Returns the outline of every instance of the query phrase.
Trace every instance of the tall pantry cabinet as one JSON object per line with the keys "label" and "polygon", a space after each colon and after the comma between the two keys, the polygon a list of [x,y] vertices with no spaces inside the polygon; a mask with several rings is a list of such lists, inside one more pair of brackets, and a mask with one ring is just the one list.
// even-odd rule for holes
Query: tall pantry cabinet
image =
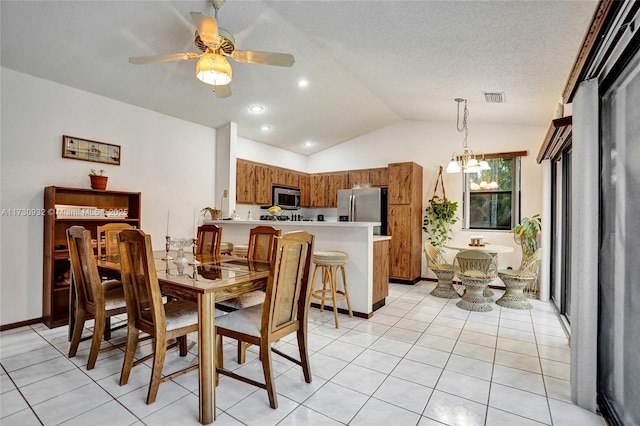
{"label": "tall pantry cabinet", "polygon": [[97,227],[109,223],[126,223],[140,229],[141,205],[141,192],[105,191],[77,188],[50,186],[44,189],[44,214],[43,281],[43,323],[50,328],[66,325],[69,319],[69,296],[71,276],[66,236],[66,229],[74,225],[82,226],[91,231],[92,240],[97,248]]}
{"label": "tall pantry cabinet", "polygon": [[392,238],[390,242],[389,273],[390,281],[409,284],[413,284],[420,280],[422,260],[422,205],[423,183],[423,167],[413,162],[389,163],[388,170],[389,185],[388,190],[388,231]]}

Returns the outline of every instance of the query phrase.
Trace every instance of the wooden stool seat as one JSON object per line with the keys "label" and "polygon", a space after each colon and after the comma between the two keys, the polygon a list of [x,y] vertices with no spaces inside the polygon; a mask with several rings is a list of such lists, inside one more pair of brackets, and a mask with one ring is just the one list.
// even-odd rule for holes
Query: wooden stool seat
{"label": "wooden stool seat", "polygon": [[248,253],[248,248],[249,250],[248,244],[238,244],[233,247],[233,251],[236,256],[245,257],[247,257]]}
{"label": "wooden stool seat", "polygon": [[[335,324],[335,328],[339,328],[337,300],[346,300],[349,316],[353,317],[347,286],[345,265],[349,257],[347,253],[338,251],[317,251],[313,253],[313,260],[315,264],[315,268],[311,282],[311,290],[308,305],[314,298],[321,301],[320,306],[321,313],[324,309],[325,301],[332,300]],[[319,270],[322,272],[322,288],[314,290],[316,276]],[[341,270],[343,289],[339,290],[337,287],[337,269]]]}
{"label": "wooden stool seat", "polygon": [[220,245],[220,253],[230,255],[234,250],[234,245],[230,242],[221,242]]}

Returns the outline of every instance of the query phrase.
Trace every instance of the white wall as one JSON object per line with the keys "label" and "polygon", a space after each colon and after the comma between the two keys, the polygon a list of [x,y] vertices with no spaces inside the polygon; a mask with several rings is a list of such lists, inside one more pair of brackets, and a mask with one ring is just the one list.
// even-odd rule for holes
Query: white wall
{"label": "white wall", "polygon": [[237,141],[237,158],[253,161],[303,172],[307,172],[307,161],[308,157],[303,155],[292,152],[244,138],[238,136]]}
{"label": "white wall", "polygon": [[[142,192],[142,229],[152,235],[154,249],[164,248],[167,210],[171,211],[170,233],[174,236],[191,236],[194,209],[209,205],[214,198],[215,130],[78,90],[2,68],[1,84],[0,209],[43,208],[43,188],[50,185],[89,188],[89,168],[104,168],[109,178],[108,189]],[[1,216],[0,325],[42,317],[43,217],[15,217]],[[61,158],[62,134],[121,145],[121,166],[116,166]]]}
{"label": "white wall", "polygon": [[[312,173],[331,171],[378,167],[383,167],[390,163],[397,162],[414,161],[424,167],[423,180],[423,209],[432,195],[439,166],[446,167],[454,151],[462,151],[463,135],[456,131],[455,122],[433,122],[403,121],[356,138],[308,157],[307,172]],[[468,144],[471,149],[488,153],[515,151],[527,151],[528,155],[522,159],[522,217],[542,212],[542,166],[535,162],[540,146],[548,128],[531,126],[509,126],[497,124],[475,124],[471,121]],[[514,246],[514,253],[500,255],[499,267],[519,266],[521,257],[520,247],[516,245],[510,232],[506,231],[483,231],[484,239],[496,244]],[[462,174],[445,174],[444,181],[448,198],[459,202],[458,216],[462,219]],[[462,230],[460,223],[454,226],[454,240],[467,241],[471,232]],[[432,276],[423,258],[423,276]],[[451,252],[448,256],[453,257],[456,252]]]}

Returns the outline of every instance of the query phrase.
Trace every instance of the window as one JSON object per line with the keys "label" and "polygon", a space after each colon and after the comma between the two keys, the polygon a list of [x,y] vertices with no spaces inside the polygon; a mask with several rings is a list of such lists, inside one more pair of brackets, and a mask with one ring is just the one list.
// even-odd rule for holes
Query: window
{"label": "window", "polygon": [[511,230],[519,222],[520,192],[520,158],[519,153],[507,154],[487,155],[485,157],[491,169],[464,174],[464,221],[466,229]]}

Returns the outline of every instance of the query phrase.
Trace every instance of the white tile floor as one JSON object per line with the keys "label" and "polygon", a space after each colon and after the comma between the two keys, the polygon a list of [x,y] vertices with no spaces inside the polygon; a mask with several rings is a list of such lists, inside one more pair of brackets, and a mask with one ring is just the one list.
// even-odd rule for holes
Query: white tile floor
{"label": "white tile floor", "polygon": [[[435,283],[423,282],[415,286],[392,284],[386,306],[367,320],[340,315],[340,329],[334,329],[332,313],[312,309],[309,322],[309,337],[313,383],[305,384],[300,367],[275,355],[274,360],[279,409],[271,410],[264,390],[224,377],[216,391],[217,425],[420,425],[606,425],[602,418],[572,404],[570,400],[568,341],[551,306],[535,299],[533,311],[516,311],[493,305],[494,311],[486,313],[468,312],[455,307],[456,300],[441,299],[428,295]],[[197,371],[161,384],[156,403],[145,405],[150,369],[148,364],[134,368],[128,385],[118,386],[123,353],[119,347],[100,354],[95,370],[86,371],[89,342],[83,342],[76,358],[68,359],[67,327],[49,330],[40,324],[0,333],[0,421],[1,425],[198,425]],[[243,367],[235,363],[235,345],[225,341],[225,365],[262,381],[262,371],[254,348]],[[196,360],[197,347],[193,338],[188,356],[181,359],[174,350],[167,357],[164,372],[170,372]],[[297,350],[294,339],[285,339],[277,344],[286,352],[295,354]],[[107,346],[123,340],[124,332],[119,330]],[[139,355],[148,353],[150,344],[146,342]]]}

